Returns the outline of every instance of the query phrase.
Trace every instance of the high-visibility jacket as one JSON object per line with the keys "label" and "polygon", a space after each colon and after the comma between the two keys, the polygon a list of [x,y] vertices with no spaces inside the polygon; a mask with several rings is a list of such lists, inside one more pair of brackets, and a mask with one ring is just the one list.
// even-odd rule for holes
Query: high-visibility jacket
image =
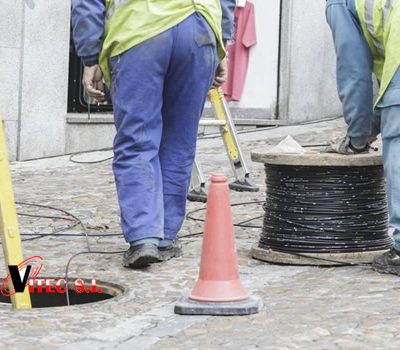
{"label": "high-visibility jacket", "polygon": [[198,12],[205,18],[215,34],[217,39],[219,56],[222,60],[225,54],[221,27],[222,13],[220,0],[181,0],[177,1],[159,0],[105,0],[105,24],[103,38],[103,44],[99,60],[106,84],[109,85],[110,81],[109,58],[121,54],[132,47],[161,33],[179,23],[192,14]]}
{"label": "high-visibility jacket", "polygon": [[364,35],[367,40],[373,56],[374,61],[374,65],[373,69],[375,74],[380,82],[380,88],[378,97],[375,106],[380,102],[397,70],[400,65],[400,0],[356,0],[356,7]]}

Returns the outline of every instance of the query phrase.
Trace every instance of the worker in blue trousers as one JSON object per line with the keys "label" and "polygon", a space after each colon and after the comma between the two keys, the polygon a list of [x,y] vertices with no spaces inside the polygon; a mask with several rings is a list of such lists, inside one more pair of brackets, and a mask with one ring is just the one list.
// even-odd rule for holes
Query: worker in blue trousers
{"label": "worker in blue trousers", "polygon": [[109,87],[114,109],[116,132],[113,148],[114,152],[113,168],[121,214],[121,227],[126,240],[130,245],[123,258],[123,266],[133,268],[142,268],[180,255],[181,248],[176,239],[184,219],[187,193],[195,154],[198,124],[210,86],[220,86],[226,78],[225,43],[231,38],[235,0],[72,0],[72,16],[73,36],[77,52],[84,62],[83,85],[88,95],[100,101],[104,99],[103,81]]}
{"label": "worker in blue trousers", "polygon": [[[337,56],[337,81],[339,96],[342,102],[344,115],[348,127],[346,136],[333,142],[330,147],[329,151],[349,155],[367,152],[378,134],[382,133],[383,159],[387,188],[389,215],[390,224],[394,229],[394,247],[389,251],[374,258],[373,268],[380,272],[389,273],[400,275],[400,114],[400,0],[327,0],[326,11],[327,20],[331,28]],[[372,73],[374,73],[379,83],[379,92],[374,104]]]}

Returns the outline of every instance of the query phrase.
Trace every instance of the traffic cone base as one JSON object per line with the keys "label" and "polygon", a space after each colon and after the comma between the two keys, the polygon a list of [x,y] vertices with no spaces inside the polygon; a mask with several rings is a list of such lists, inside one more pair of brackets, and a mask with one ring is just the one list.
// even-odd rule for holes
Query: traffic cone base
{"label": "traffic cone base", "polygon": [[206,214],[200,267],[198,280],[189,298],[182,299],[175,305],[175,313],[187,315],[246,315],[259,312],[261,308],[260,298],[250,297],[243,286],[239,274],[233,225],[229,194],[229,190],[226,176],[218,174],[212,176],[209,191]]}
{"label": "traffic cone base", "polygon": [[237,280],[221,281],[199,280],[197,283],[190,296],[190,299],[198,301],[223,302],[228,302],[248,299],[249,295],[244,288],[240,280],[238,278]]}
{"label": "traffic cone base", "polygon": [[176,303],[174,311],[176,314],[185,315],[199,315],[222,316],[237,316],[255,314],[261,311],[262,305],[261,300],[257,297],[250,297],[244,300],[231,302],[212,302],[196,301],[189,298],[183,298]]}

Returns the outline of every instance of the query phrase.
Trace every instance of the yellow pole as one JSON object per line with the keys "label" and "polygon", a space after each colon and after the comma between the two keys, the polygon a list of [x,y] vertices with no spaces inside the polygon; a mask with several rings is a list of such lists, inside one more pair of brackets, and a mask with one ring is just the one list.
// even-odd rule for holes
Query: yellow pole
{"label": "yellow pole", "polygon": [[[23,261],[23,257],[17,216],[11,179],[4,131],[2,118],[0,116],[0,231],[6,266],[8,272],[8,265],[18,265]],[[14,308],[19,309],[31,309],[31,301],[28,287],[23,293],[17,293],[11,296],[11,301]]]}

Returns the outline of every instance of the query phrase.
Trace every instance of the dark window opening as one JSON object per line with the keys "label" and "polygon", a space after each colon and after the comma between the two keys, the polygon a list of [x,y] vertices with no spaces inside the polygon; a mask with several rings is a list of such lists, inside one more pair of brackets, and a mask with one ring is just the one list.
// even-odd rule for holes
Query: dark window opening
{"label": "dark window opening", "polygon": [[82,60],[77,56],[74,45],[72,39],[72,32],[71,34],[70,49],[69,72],[68,95],[68,113],[88,113],[89,102],[90,104],[90,113],[103,112],[108,112],[112,111],[112,104],[109,96],[106,101],[100,104],[86,96],[81,82],[82,82],[83,67]]}

